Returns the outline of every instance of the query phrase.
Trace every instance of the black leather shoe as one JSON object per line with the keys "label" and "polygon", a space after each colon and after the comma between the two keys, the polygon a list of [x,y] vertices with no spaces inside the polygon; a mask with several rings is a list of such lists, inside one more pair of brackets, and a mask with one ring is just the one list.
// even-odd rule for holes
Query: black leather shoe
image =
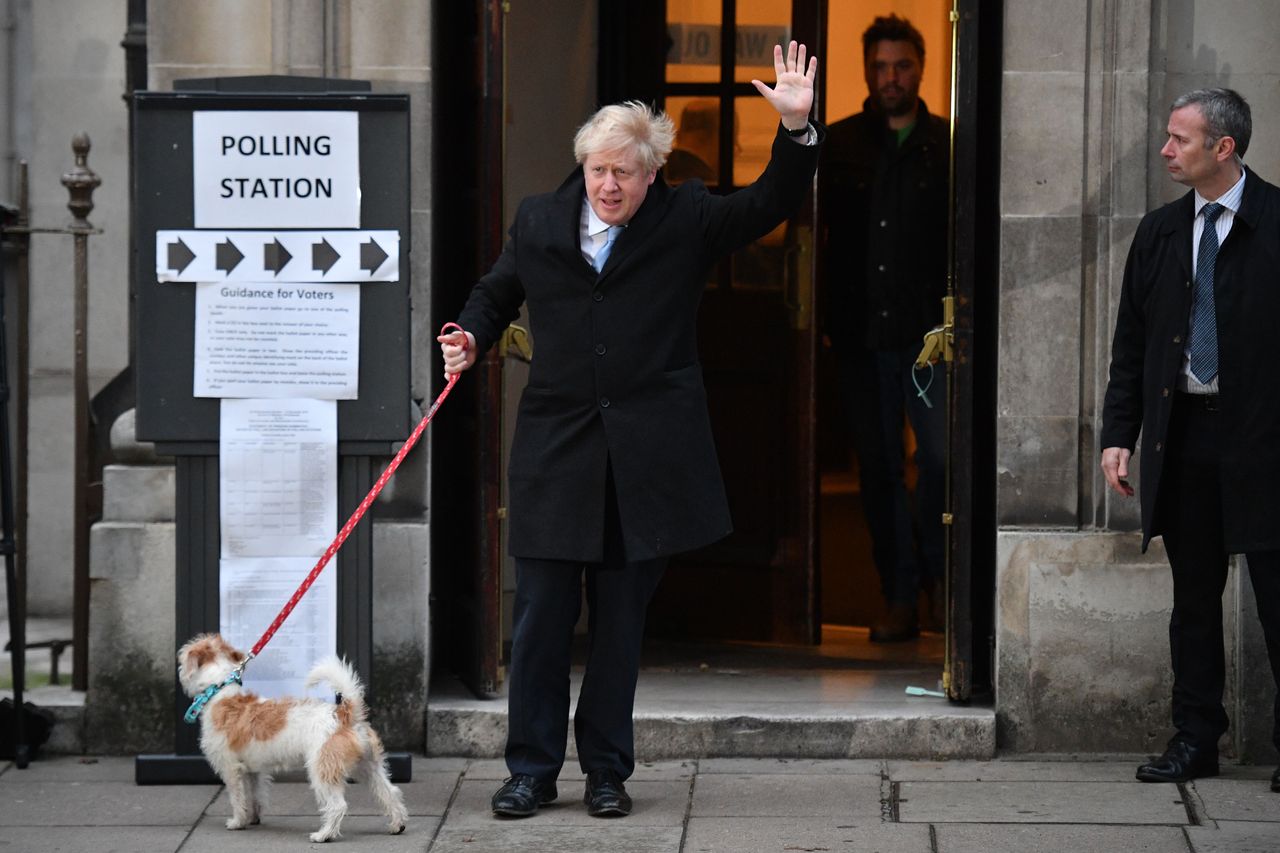
{"label": "black leather shoe", "polygon": [[632,809],[632,800],[626,792],[622,781],[615,771],[607,769],[588,772],[585,789],[584,799],[589,815],[595,817],[619,817],[629,815]]}
{"label": "black leather shoe", "polygon": [[1273,792],[1280,793],[1280,767],[1278,767],[1271,777],[1270,786],[1270,790]]}
{"label": "black leather shoe", "polygon": [[1217,749],[1208,749],[1197,747],[1183,740],[1175,740],[1170,742],[1164,754],[1157,759],[1142,765],[1137,769],[1136,778],[1141,781],[1174,783],[1189,781],[1196,778],[1217,776],[1219,772]]}
{"label": "black leather shoe", "polygon": [[541,783],[532,776],[524,774],[515,774],[507,780],[492,798],[492,810],[497,815],[512,817],[526,817],[535,814],[540,806],[555,801],[558,795],[554,783]]}

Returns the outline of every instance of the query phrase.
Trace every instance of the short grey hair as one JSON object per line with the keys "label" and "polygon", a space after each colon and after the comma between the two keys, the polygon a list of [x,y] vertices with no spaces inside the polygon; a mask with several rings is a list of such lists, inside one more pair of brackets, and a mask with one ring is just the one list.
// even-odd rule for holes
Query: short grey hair
{"label": "short grey hair", "polygon": [[602,107],[579,128],[574,138],[574,153],[576,161],[581,164],[592,154],[620,150],[636,158],[646,172],[653,172],[664,165],[673,147],[675,134],[674,123],[665,112],[653,110],[638,99]]}
{"label": "short grey hair", "polygon": [[1193,105],[1198,107],[1206,125],[1207,134],[1206,147],[1210,147],[1223,137],[1229,136],[1235,140],[1237,158],[1242,158],[1246,152],[1251,138],[1252,127],[1251,110],[1246,100],[1236,91],[1224,88],[1211,88],[1191,91],[1176,98],[1170,108],[1170,112]]}

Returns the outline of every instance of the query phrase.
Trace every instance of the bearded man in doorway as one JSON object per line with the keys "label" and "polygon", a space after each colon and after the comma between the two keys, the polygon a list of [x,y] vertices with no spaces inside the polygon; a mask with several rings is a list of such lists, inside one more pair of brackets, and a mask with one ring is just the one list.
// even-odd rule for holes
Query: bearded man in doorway
{"label": "bearded man in doorway", "polygon": [[[888,614],[870,632],[872,642],[906,641],[919,635],[918,602],[922,588],[929,602],[927,627],[942,631],[945,619],[943,510],[944,502],[944,382],[932,381],[933,368],[914,370],[923,337],[941,317],[941,301],[946,289],[949,136],[947,120],[931,114],[918,93],[926,54],[923,37],[907,19],[892,15],[877,18],[861,37],[868,94],[861,112],[832,125],[820,166],[820,202],[827,240],[824,255],[825,329],[836,354],[840,387],[858,461],[861,497]],[[915,435],[917,478],[913,509],[905,478],[904,411]]]}
{"label": "bearded man in doorway", "polygon": [[638,101],[603,107],[580,128],[573,143],[578,167],[556,191],[521,201],[503,252],[490,272],[476,284],[457,322],[466,331],[440,336],[446,375],[470,369],[526,304],[537,351],[521,401],[509,465],[510,549],[517,569],[509,681],[509,732],[505,755],[510,776],[491,799],[495,815],[524,818],[558,797],[556,783],[565,759],[571,647],[584,574],[588,614],[587,661],[573,723],[580,766],[586,776],[584,800],[591,816],[624,816],[633,806],[623,784],[634,770],[633,709],[646,609],[670,556],[727,536],[731,523],[711,432],[696,341],[696,313],[709,271],[722,257],[771,231],[800,205],[812,180],[824,131],[809,121],[817,63],[795,42],[775,49],[776,85],[752,81],[781,117],[770,162],[755,183],[729,195],[712,195],[698,179],[673,188],[655,179],[673,146],[674,125]]}

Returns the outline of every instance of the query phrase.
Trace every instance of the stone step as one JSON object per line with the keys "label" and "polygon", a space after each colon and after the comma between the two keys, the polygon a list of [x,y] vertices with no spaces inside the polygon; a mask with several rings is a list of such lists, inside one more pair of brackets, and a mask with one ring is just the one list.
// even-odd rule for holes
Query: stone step
{"label": "stone step", "polygon": [[[635,731],[637,760],[648,761],[702,757],[794,757],[811,758],[992,759],[996,751],[996,718],[992,708],[954,705],[941,698],[905,696],[906,685],[926,683],[917,671],[890,672],[724,673],[673,672],[643,673],[637,692]],[[502,756],[507,730],[506,700],[475,700],[456,682],[435,685],[428,701],[426,748],[428,755],[492,758]],[[574,672],[570,695],[576,695],[581,674]],[[573,758],[572,736],[568,748]]]}

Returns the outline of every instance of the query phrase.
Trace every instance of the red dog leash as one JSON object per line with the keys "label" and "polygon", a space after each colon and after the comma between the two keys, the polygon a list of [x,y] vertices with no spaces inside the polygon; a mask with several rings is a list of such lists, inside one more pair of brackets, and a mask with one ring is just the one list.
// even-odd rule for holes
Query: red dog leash
{"label": "red dog leash", "polygon": [[[332,558],[341,547],[395,472],[403,460],[415,445],[455,385],[460,374],[454,374],[449,377],[445,387],[395,456],[373,485],[369,492],[354,511],[310,572],[253,647],[246,658],[236,669],[236,673],[242,673],[246,665],[259,654],[286,620]],[[442,327],[441,334],[452,328],[460,332],[464,331],[458,324],[450,322]],[[464,338],[463,349],[468,346]]]}

